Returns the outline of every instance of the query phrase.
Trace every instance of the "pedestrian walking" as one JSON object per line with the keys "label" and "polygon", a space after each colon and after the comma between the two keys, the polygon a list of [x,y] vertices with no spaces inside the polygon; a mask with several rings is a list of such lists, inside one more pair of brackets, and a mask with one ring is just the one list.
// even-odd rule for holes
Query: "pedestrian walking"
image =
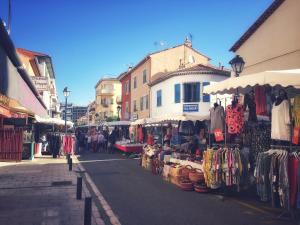
{"label": "pedestrian walking", "polygon": [[106,128],[103,132],[104,138],[105,139],[104,142],[104,150],[107,154],[108,152],[108,144],[109,134],[109,130],[107,126]]}
{"label": "pedestrian walking", "polygon": [[98,135],[98,148],[99,152],[103,152],[104,151],[105,143],[105,138],[101,130]]}
{"label": "pedestrian walking", "polygon": [[114,152],[114,144],[116,143],[117,133],[117,128],[116,126],[109,136],[108,141],[109,142],[108,145],[109,145],[108,149],[109,153],[113,154]]}

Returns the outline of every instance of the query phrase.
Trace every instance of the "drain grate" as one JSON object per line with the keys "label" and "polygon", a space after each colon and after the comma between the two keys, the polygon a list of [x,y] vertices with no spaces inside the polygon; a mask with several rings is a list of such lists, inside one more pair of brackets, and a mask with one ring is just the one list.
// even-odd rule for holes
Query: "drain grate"
{"label": "drain grate", "polygon": [[51,183],[51,186],[67,186],[72,185],[72,181],[55,181]]}

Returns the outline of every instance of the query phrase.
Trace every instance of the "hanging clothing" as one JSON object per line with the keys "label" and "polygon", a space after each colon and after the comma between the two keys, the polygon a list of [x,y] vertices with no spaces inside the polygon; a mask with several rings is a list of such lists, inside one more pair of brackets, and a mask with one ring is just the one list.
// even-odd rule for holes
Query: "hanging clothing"
{"label": "hanging clothing", "polygon": [[209,188],[215,189],[220,188],[223,184],[229,186],[236,185],[239,191],[240,179],[244,169],[247,169],[247,166],[243,167],[242,161],[240,155],[239,149],[235,148],[233,149],[225,148],[221,148],[217,150],[209,149],[203,152],[203,164],[204,176],[206,184]]}
{"label": "hanging clothing", "polygon": [[256,113],[258,115],[267,115],[267,100],[265,91],[265,87],[261,86],[256,86],[254,92],[255,90],[255,95]]}
{"label": "hanging clothing", "polygon": [[210,133],[214,133],[215,128],[216,129],[220,129],[223,133],[224,129],[224,116],[225,118],[224,108],[222,106],[218,105],[217,107],[212,107],[210,110]]}
{"label": "hanging clothing", "polygon": [[277,140],[281,140],[290,141],[290,120],[289,107],[289,103],[287,100],[283,100],[279,105],[273,104],[272,111],[272,117],[271,138]]}
{"label": "hanging clothing", "polygon": [[241,105],[237,103],[235,107],[231,106],[233,105],[228,105],[226,108],[226,123],[228,127],[228,133],[231,134],[240,134],[243,128],[244,120],[244,111],[242,105]]}
{"label": "hanging clothing", "polygon": [[295,96],[294,101],[293,110],[292,112],[293,118],[295,122],[295,127],[300,127],[300,95],[296,95],[298,96]]}
{"label": "hanging clothing", "polygon": [[244,108],[248,114],[248,118],[247,121],[257,121],[256,109],[256,105],[255,100],[254,98],[249,95],[251,94],[246,94],[244,100]]}
{"label": "hanging clothing", "polygon": [[273,206],[275,207],[280,206],[284,208],[289,209],[290,205],[290,191],[289,187],[288,164],[288,155],[287,151],[283,150],[277,150],[271,149],[263,153],[259,153],[256,161],[255,174],[257,185],[257,192],[262,202],[271,200]]}
{"label": "hanging clothing", "polygon": [[288,171],[290,186],[290,203],[291,207],[295,207],[296,205],[297,198],[298,180],[298,168],[299,160],[295,156],[291,155],[288,160]]}

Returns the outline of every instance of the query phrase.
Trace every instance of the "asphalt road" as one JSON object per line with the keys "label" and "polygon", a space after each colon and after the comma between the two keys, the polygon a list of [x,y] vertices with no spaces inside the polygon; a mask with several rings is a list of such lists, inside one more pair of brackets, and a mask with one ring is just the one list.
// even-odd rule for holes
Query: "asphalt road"
{"label": "asphalt road", "polygon": [[139,166],[138,160],[126,158],[119,154],[108,155],[108,154],[91,153],[78,158],[82,164],[90,175],[98,188],[119,218],[120,222],[124,225],[259,225],[274,224],[278,225],[293,224],[288,220],[280,220],[276,219],[276,214],[271,213],[261,209],[260,204],[254,205],[238,201],[228,198],[222,199],[218,195],[208,194],[201,194],[194,192],[186,192],[181,190],[172,184],[163,180],[162,177],[153,175]]}

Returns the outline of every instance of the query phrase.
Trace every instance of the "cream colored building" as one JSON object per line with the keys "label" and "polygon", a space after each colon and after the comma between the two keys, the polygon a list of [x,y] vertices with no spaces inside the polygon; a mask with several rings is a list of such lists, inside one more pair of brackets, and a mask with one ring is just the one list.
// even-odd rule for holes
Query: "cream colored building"
{"label": "cream colored building", "polygon": [[168,72],[190,67],[200,64],[207,65],[211,59],[206,56],[193,49],[190,41],[187,38],[184,43],[180,45],[160,51],[149,54],[134,67],[130,70],[131,76],[131,104],[132,120],[150,117],[150,105],[151,99],[149,99],[150,93],[149,83],[159,78]]}
{"label": "cream colored building", "polygon": [[300,69],[300,0],[274,0],[272,4],[266,10],[245,33],[233,46],[230,50],[241,56],[245,62],[245,66],[241,75],[243,75],[270,70]]}
{"label": "cream colored building", "polygon": [[99,115],[99,120],[103,120],[109,117],[116,117],[118,116],[118,112],[117,108],[121,103],[121,84],[119,80],[115,78],[104,78],[99,80],[95,87],[96,93],[95,109],[95,113]]}
{"label": "cream colored building", "polygon": [[17,52],[23,67],[27,72],[36,88],[43,100],[47,108],[48,115],[51,117],[59,117],[60,115],[58,96],[57,94],[55,76],[54,70],[51,57],[46,54],[32,51],[20,48],[16,48]]}

